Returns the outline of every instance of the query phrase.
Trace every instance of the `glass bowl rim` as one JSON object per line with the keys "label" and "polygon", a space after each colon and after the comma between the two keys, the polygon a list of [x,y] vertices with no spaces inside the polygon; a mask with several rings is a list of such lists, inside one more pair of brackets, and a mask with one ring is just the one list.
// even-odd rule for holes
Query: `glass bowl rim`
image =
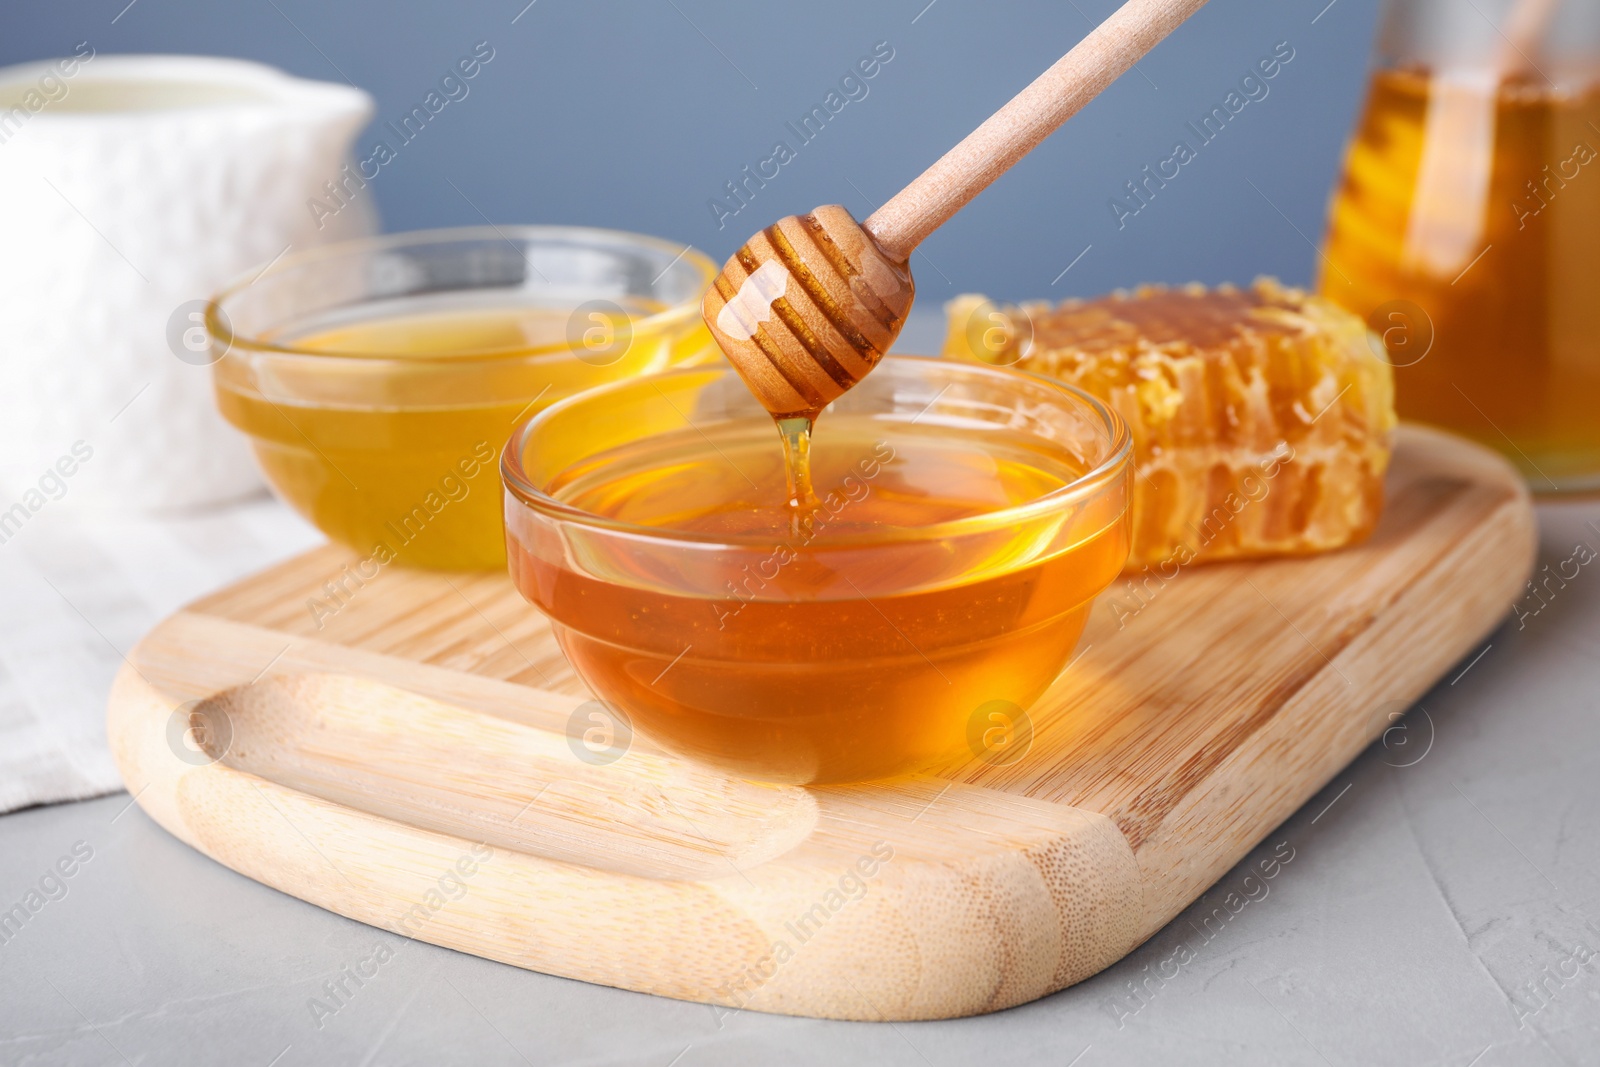
{"label": "glass bowl rim", "polygon": [[[1017,523],[1078,504],[1103,492],[1131,463],[1132,435],[1126,423],[1113,409],[1079,387],[1028,371],[909,354],[884,357],[896,367],[922,365],[992,380],[1021,380],[1053,390],[1077,405],[1087,407],[1105,433],[1110,451],[1105,459],[1069,483],[1026,502],[1001,509],[919,527],[890,527],[826,540],[825,544],[807,547],[824,550],[959,537]],[[687,367],[617,381],[578,392],[539,411],[515,428],[501,451],[501,474],[507,493],[519,505],[553,520],[662,544],[771,548],[772,534],[732,535],[663,529],[599,516],[559,501],[533,486],[523,470],[521,457],[535,428],[580,402],[592,403],[622,389],[695,374],[737,374],[729,363]],[[508,506],[504,521],[509,525],[513,516]],[[1126,515],[1132,503],[1129,499],[1122,514]]]}
{"label": "glass bowl rim", "polygon": [[[490,362],[570,353],[571,345],[565,342],[435,357],[366,352],[315,350],[234,333],[224,305],[265,277],[342,255],[370,254],[405,247],[477,241],[488,244],[511,243],[512,239],[601,238],[595,243],[649,248],[674,256],[667,269],[681,262],[688,265],[702,277],[701,294],[717,276],[718,266],[696,247],[629,231],[595,227],[533,224],[501,226],[492,225],[433,228],[338,241],[288,254],[233,279],[207,301],[204,316],[206,335],[228,355],[238,348],[265,355],[367,364],[389,362],[417,365]],[[640,319],[631,324],[635,334],[668,328],[699,313],[702,296],[697,296]]]}

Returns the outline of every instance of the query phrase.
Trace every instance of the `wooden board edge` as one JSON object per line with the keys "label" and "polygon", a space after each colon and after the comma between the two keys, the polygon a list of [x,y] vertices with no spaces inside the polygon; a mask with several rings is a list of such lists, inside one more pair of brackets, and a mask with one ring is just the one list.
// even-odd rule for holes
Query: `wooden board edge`
{"label": "wooden board edge", "polygon": [[[1089,976],[1123,956],[1135,943],[1142,901],[1135,858],[1112,821],[1097,813],[1025,800],[1061,824],[1061,831],[1026,848],[993,851],[958,862],[921,860],[895,848],[892,833],[856,858],[857,865],[802,873],[779,862],[714,880],[678,881],[628,876],[504,849],[482,856],[483,843],[413,827],[327,801],[209,760],[185,735],[191,710],[207,698],[168,692],[138,672],[138,647],[114,683],[106,720],[114,759],[140,807],[174,836],[238,873],[327,910],[391,932],[532,970],[727,1008],[863,1021],[938,1019],[985,1013],[1036,999]],[[431,907],[430,895],[453,867],[469,891]]]}
{"label": "wooden board edge", "polygon": [[[1146,899],[1140,941],[1147,940],[1202,895],[1282,823],[1319,792],[1408,709],[1503,622],[1535,566],[1538,547],[1537,523],[1527,485],[1507,461],[1487,449],[1421,426],[1402,427],[1409,446],[1427,450],[1432,469],[1503,489],[1506,499],[1455,551],[1409,581],[1369,626],[1335,654],[1327,666],[1181,800],[1136,850]],[[1269,802],[1247,811],[1238,804],[1241,794],[1267,797]],[[1428,611],[1429,605],[1447,599],[1454,601],[1451,612]],[[1198,856],[1190,845],[1198,838],[1212,845]],[[1323,734],[1322,744],[1306,746],[1304,738],[1311,733]],[[1366,695],[1345,692],[1359,686]],[[1330,708],[1341,713],[1330,722]]]}

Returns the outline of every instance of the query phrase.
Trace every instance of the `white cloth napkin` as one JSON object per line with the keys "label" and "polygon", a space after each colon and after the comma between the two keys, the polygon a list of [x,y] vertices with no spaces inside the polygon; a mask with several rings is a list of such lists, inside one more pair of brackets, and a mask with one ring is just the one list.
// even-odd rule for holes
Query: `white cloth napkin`
{"label": "white cloth napkin", "polygon": [[68,501],[48,503],[18,527],[0,527],[0,811],[95,796],[123,788],[107,747],[104,712],[111,682],[125,655],[148,629],[180,606],[238,578],[322,542],[319,534],[282,504],[263,496],[238,504],[174,518],[71,511]]}

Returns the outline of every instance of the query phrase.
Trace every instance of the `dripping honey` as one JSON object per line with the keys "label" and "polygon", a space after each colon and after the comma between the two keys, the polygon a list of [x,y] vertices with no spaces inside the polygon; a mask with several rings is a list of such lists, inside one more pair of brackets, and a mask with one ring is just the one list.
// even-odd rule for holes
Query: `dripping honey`
{"label": "dripping honey", "polygon": [[1320,284],[1322,293],[1368,319],[1394,366],[1400,415],[1452,429],[1505,452],[1538,491],[1600,487],[1600,385],[1600,229],[1600,85],[1557,90],[1539,80],[1442,79],[1419,69],[1378,72],[1332,208]]}
{"label": "dripping honey", "polygon": [[521,591],[551,618],[564,651],[593,690],[629,714],[639,731],[671,748],[748,776],[797,783],[845,782],[906,772],[967,756],[972,712],[999,699],[1025,709],[1047,688],[1077,643],[1093,598],[1119,573],[1128,553],[1125,499],[1089,501],[1077,513],[1000,525],[981,536],[917,537],[920,531],[1034,502],[1084,476],[1086,469],[1017,434],[976,440],[944,426],[894,423],[829,411],[810,445],[812,506],[795,507],[781,442],[765,417],[656,434],[575,466],[547,487],[551,498],[586,515],[693,543],[697,550],[665,564],[646,543],[619,537],[613,549],[572,538],[559,550],[534,527],[511,522],[511,571]]}

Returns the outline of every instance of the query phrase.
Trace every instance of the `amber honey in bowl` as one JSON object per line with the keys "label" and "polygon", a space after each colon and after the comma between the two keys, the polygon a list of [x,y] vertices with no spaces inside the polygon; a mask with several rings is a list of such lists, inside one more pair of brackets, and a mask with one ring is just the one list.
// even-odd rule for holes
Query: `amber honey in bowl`
{"label": "amber honey in bowl", "polygon": [[211,332],[222,354],[214,370],[217,399],[225,418],[249,435],[258,461],[276,491],[328,535],[377,562],[455,569],[493,568],[504,563],[504,540],[496,457],[515,425],[529,414],[585,388],[715,357],[695,304],[713,269],[701,254],[652,239],[592,230],[514,226],[500,230],[421,233],[334,246],[303,257],[288,256],[213,302]]}
{"label": "amber honey in bowl", "polygon": [[508,548],[513,579],[526,597],[550,616],[563,649],[592,690],[626,714],[638,731],[668,748],[752,778],[805,784],[875,779],[969,756],[972,717],[995,700],[1026,709],[1070,659],[1094,597],[1112,581],[1127,560],[1127,437],[1118,419],[1083,394],[1020,373],[895,357],[822,415],[810,454],[817,505],[799,518],[788,502],[781,444],[770,420],[729,368],[683,371],[596,390],[538,415],[506,448]]}

